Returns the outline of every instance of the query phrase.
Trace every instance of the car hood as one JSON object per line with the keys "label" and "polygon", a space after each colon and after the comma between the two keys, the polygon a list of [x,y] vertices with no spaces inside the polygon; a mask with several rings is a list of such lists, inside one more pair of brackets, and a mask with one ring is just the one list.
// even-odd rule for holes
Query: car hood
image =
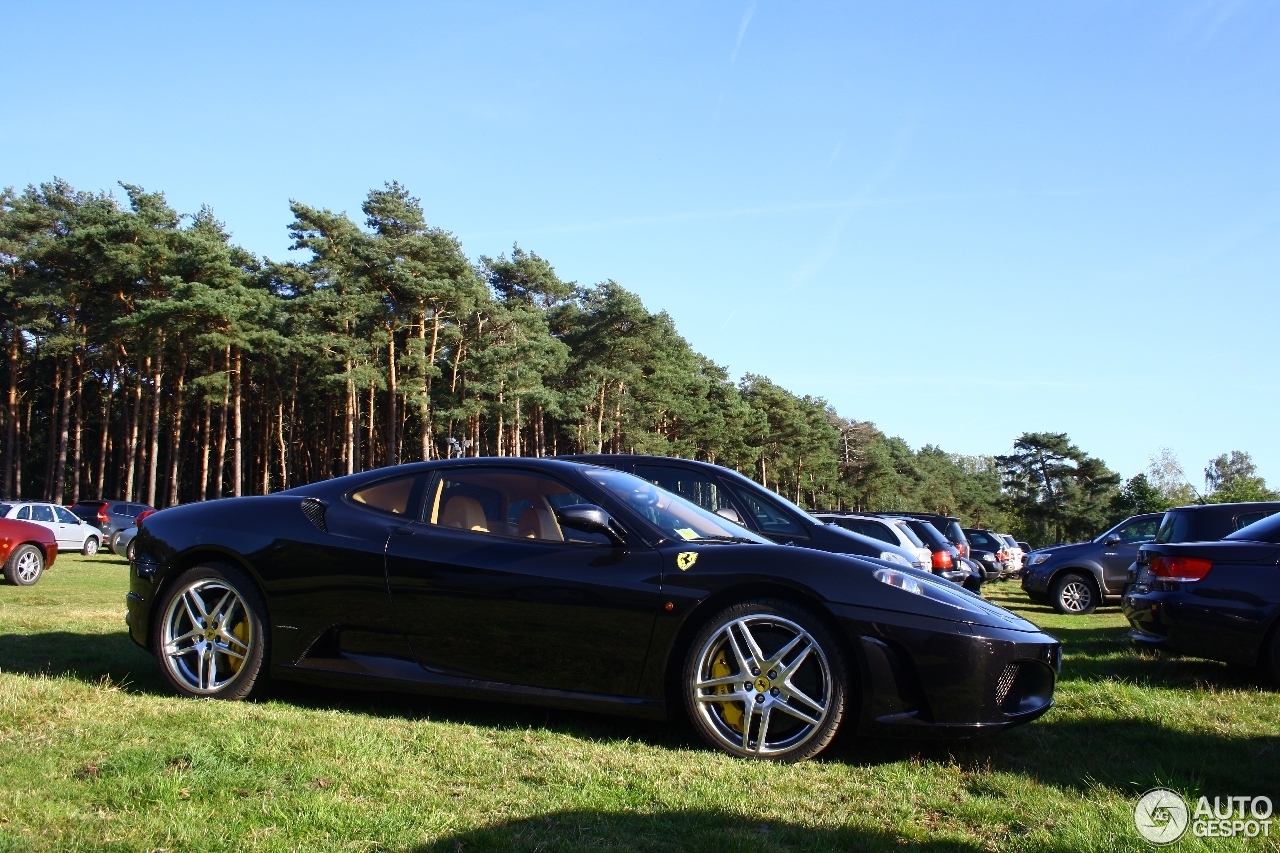
{"label": "car hood", "polygon": [[1051,555],[1050,559],[1057,559],[1065,557],[1073,557],[1096,551],[1103,546],[1099,543],[1090,541],[1086,542],[1051,546],[1039,549],[1032,554],[1042,554],[1047,552]]}

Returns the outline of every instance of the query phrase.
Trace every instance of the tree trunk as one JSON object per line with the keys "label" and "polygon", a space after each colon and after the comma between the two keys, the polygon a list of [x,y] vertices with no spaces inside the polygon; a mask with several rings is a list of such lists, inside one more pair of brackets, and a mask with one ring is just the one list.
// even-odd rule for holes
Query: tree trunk
{"label": "tree trunk", "polygon": [[180,467],[179,462],[184,404],[185,376],[187,361],[185,352],[180,351],[178,355],[179,359],[179,368],[176,381],[171,440],[169,451],[169,472],[166,489],[167,495],[166,504],[171,507],[179,504],[179,487]]}
{"label": "tree trunk", "polygon": [[135,475],[137,467],[137,458],[139,442],[139,430],[142,413],[142,392],[143,374],[150,371],[150,356],[146,356],[142,371],[136,371],[134,391],[134,398],[130,420],[130,427],[126,445],[126,470],[125,501],[135,501]]}
{"label": "tree trunk", "polygon": [[388,403],[386,421],[386,459],[388,465],[398,465],[398,429],[399,423],[398,418],[397,379],[395,337],[395,331],[393,327],[389,332],[388,347]]}
{"label": "tree trunk", "polygon": [[150,422],[150,437],[148,457],[148,475],[146,504],[153,507],[157,505],[156,496],[160,440],[159,436],[160,414],[162,394],[163,356],[163,335],[161,335],[156,346],[156,355],[152,377],[152,406]]}
{"label": "tree trunk", "polygon": [[368,425],[366,455],[366,469],[371,470],[377,467],[377,461],[375,437],[376,409],[376,386],[371,380],[370,384],[368,401],[369,405],[368,414]]}
{"label": "tree trunk", "polygon": [[222,498],[226,458],[226,449],[229,415],[231,356],[230,345],[224,349],[224,388],[218,432],[218,446],[212,493],[212,498],[217,499]]}
{"label": "tree trunk", "polygon": [[233,468],[233,496],[238,497],[242,495],[243,481],[243,440],[242,417],[242,384],[241,369],[242,361],[240,349],[235,350],[233,382],[234,404]]}
{"label": "tree trunk", "polygon": [[211,420],[212,404],[206,395],[203,405],[203,418],[201,427],[202,447],[199,479],[198,500],[202,502],[208,497],[208,484],[211,442]]}
{"label": "tree trunk", "polygon": [[[433,311],[433,325],[430,350],[426,355],[426,361],[424,365],[424,376],[422,388],[422,400],[420,404],[420,414],[422,422],[422,457],[424,461],[428,460],[433,457],[432,424],[430,397],[432,382],[432,372],[437,353],[440,323],[440,313],[438,309]],[[424,314],[420,330],[420,337],[425,336],[425,325],[426,319]]]}
{"label": "tree trunk", "polygon": [[356,471],[357,442],[355,426],[355,408],[356,398],[353,381],[350,377],[351,365],[349,360],[345,364],[347,376],[344,421],[344,441],[343,445],[346,468],[345,473],[349,475]]}
{"label": "tree trunk", "polygon": [[100,407],[101,421],[99,444],[99,455],[95,490],[97,499],[103,499],[105,492],[105,479],[107,468],[107,460],[109,453],[110,422],[111,404],[114,394],[114,384],[118,365],[118,361],[108,372],[102,392],[103,399]]}
{"label": "tree trunk", "polygon": [[0,481],[0,494],[7,498],[17,499],[19,495],[16,485],[17,447],[19,432],[18,380],[19,376],[19,361],[21,354],[20,332],[15,326],[11,331],[8,350],[9,362],[9,384],[6,411],[6,432],[3,477]]}
{"label": "tree trunk", "polygon": [[605,399],[607,384],[602,375],[600,382],[600,390],[597,417],[596,446],[596,453],[601,453],[603,450],[603,423]]}
{"label": "tree trunk", "polygon": [[515,400],[515,429],[513,443],[513,456],[517,457],[522,456],[521,433],[522,424],[521,419],[521,400],[518,395]]}
{"label": "tree trunk", "polygon": [[285,421],[283,400],[281,397],[278,401],[277,423],[278,431],[278,449],[280,465],[280,486],[282,490],[289,489],[287,453],[287,446],[285,438]]}
{"label": "tree trunk", "polygon": [[75,353],[75,398],[73,416],[72,455],[71,504],[79,502],[82,473],[81,465],[83,440],[83,389],[84,377],[83,365],[79,353]]}

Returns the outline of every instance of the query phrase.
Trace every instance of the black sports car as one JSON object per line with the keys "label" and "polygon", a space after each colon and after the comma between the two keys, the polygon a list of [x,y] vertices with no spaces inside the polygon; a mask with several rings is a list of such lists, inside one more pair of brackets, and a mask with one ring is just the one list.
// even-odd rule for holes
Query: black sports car
{"label": "black sports car", "polygon": [[1146,544],[1139,550],[1137,581],[1124,592],[1123,609],[1132,629],[1129,636],[1138,644],[1249,667],[1260,666],[1274,680],[1280,683],[1280,514],[1274,514],[1231,533],[1220,541]]}
{"label": "black sports car", "polygon": [[146,519],[136,540],[127,610],[133,640],[152,651],[167,682],[181,695],[244,699],[272,678],[563,706],[664,718],[681,705],[708,742],[735,755],[794,761],[816,755],[845,723],[865,733],[973,735],[1030,721],[1050,708],[1061,649],[1057,641],[1022,619],[927,573],[851,556],[778,545],[631,474],[585,464],[529,458],[475,458],[387,467],[262,497],[228,499],[167,509]]}

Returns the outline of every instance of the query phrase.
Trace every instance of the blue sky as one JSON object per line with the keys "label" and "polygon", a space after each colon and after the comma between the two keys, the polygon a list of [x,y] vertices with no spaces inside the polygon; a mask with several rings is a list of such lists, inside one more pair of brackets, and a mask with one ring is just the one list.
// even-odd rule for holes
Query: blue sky
{"label": "blue sky", "polygon": [[1128,476],[1162,446],[1171,446],[1196,484],[1209,457],[1235,448],[1249,451],[1273,485],[1280,484],[1280,406],[1273,356],[1280,318],[1280,9],[1272,2],[1168,2],[807,4],[741,1],[716,3],[560,4],[4,4],[0,184],[19,186],[59,176],[86,190],[126,181],[164,191],[181,211],[209,203],[247,249],[279,259],[287,254],[288,199],[357,213],[366,190],[395,178],[421,197],[431,222],[457,233],[471,257],[508,251],[513,241],[550,259],[562,276],[585,284],[612,278],[670,314],[691,343],[734,373],[761,372],[796,392],[826,397],[843,415],[872,420],[888,433],[962,453],[1004,453],[1023,430],[1059,430]]}

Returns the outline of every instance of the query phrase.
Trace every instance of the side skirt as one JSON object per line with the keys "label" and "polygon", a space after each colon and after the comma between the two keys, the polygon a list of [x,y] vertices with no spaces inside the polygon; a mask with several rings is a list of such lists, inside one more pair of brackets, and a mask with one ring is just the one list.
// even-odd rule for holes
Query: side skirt
{"label": "side skirt", "polygon": [[272,676],[279,679],[316,685],[368,690],[385,690],[453,698],[561,708],[666,721],[669,717],[666,701],[550,689],[468,679],[431,672],[422,668],[415,662],[394,658],[344,653],[337,657],[307,658],[295,664],[277,664],[272,667]]}

